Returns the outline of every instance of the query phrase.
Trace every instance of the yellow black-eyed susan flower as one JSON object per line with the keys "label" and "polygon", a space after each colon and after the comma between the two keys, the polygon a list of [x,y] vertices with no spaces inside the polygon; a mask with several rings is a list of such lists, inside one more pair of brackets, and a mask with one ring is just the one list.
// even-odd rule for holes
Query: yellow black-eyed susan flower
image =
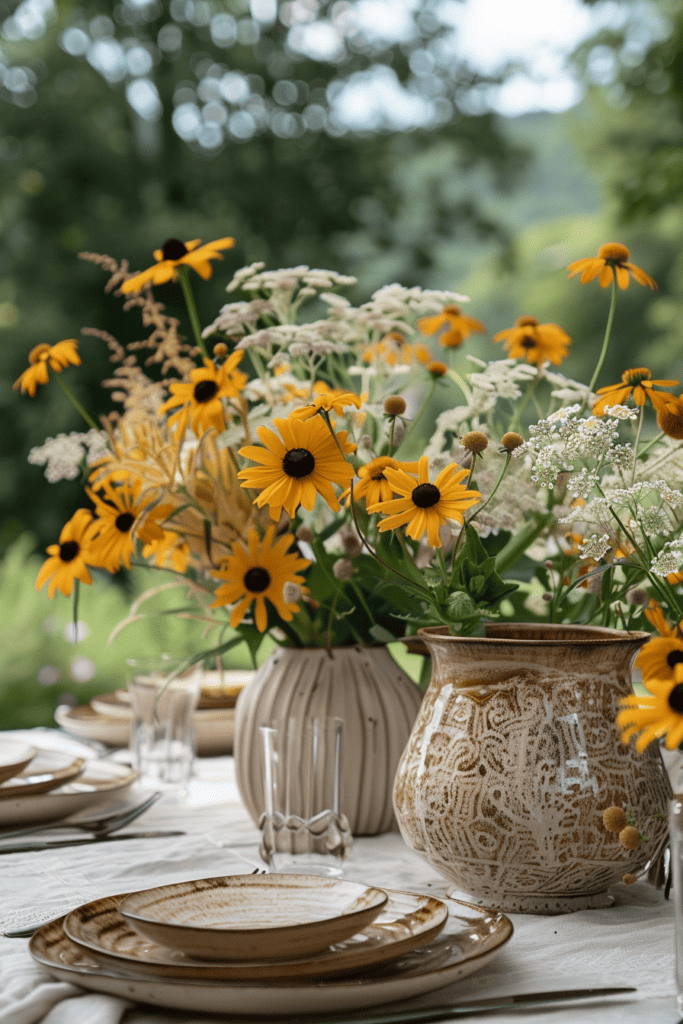
{"label": "yellow black-eyed susan flower", "polygon": [[179,382],[170,384],[171,397],[159,408],[158,414],[162,415],[172,409],[178,409],[169,418],[169,427],[178,426],[178,434],[182,435],[189,421],[194,434],[199,437],[212,427],[222,432],[226,426],[224,409],[222,399],[238,397],[247,380],[247,376],[236,368],[243,356],[244,352],[240,350],[235,352],[219,367],[211,359],[204,359],[204,366],[192,370],[190,374],[190,382]]}
{"label": "yellow black-eyed susan flower", "polygon": [[45,343],[35,346],[29,353],[29,368],[25,370],[13,385],[13,389],[20,389],[22,393],[28,393],[32,398],[35,394],[37,386],[49,383],[48,365],[54,372],[60,372],[69,365],[81,365],[81,360],[77,352],[78,341],[74,339],[66,339],[52,346]]}
{"label": "yellow black-eyed susan flower", "polygon": [[679,746],[683,739],[683,664],[677,663],[673,670],[673,677],[662,679],[651,679],[645,684],[651,695],[632,694],[621,700],[622,709],[618,714],[616,720],[617,727],[621,730],[621,741],[625,744],[634,736],[638,734],[635,746],[637,752],[642,752],[651,741],[665,736],[665,748],[672,750]]}
{"label": "yellow black-eyed susan flower", "polygon": [[567,269],[571,272],[567,277],[571,278],[580,273],[580,283],[585,284],[597,277],[601,287],[607,287],[615,278],[619,289],[627,289],[631,277],[641,285],[656,289],[658,284],[640,268],[629,262],[630,256],[630,251],[624,244],[611,242],[603,244],[599,249],[596,257],[583,258],[570,264]]}
{"label": "yellow black-eyed susan flower", "polygon": [[524,358],[529,363],[541,364],[549,361],[556,365],[560,365],[567,355],[571,339],[561,327],[554,323],[541,324],[535,316],[525,315],[517,318],[514,326],[497,333],[493,338],[494,342],[504,341],[504,349],[510,358]]}
{"label": "yellow black-eyed susan flower", "polygon": [[363,398],[342,389],[331,389],[311,397],[311,403],[290,412],[290,419],[306,420],[321,412],[333,412],[340,416],[344,415],[344,409],[348,406],[353,406],[358,410],[363,403]]}
{"label": "yellow black-eyed susan flower", "polygon": [[50,557],[43,563],[36,580],[36,589],[40,590],[49,579],[48,595],[52,598],[57,588],[65,596],[71,595],[75,579],[90,585],[92,580],[86,564],[86,557],[90,565],[94,565],[89,556],[89,544],[92,531],[92,513],[86,509],[78,509],[61,530],[58,544],[51,545],[46,549]]}
{"label": "yellow black-eyed susan flower", "polygon": [[593,407],[593,413],[599,416],[603,414],[606,407],[623,404],[631,395],[637,406],[642,407],[648,398],[657,411],[664,408],[667,402],[671,402],[674,397],[669,394],[656,391],[654,387],[670,387],[678,384],[678,380],[651,380],[651,370],[643,367],[625,370],[620,383],[598,389],[597,394],[602,396]]}
{"label": "yellow black-eyed susan flower", "polygon": [[261,464],[238,472],[243,487],[260,491],[255,500],[258,507],[269,505],[271,518],[277,522],[283,509],[293,518],[299,504],[311,511],[319,493],[334,512],[341,509],[332,485],[347,486],[354,475],[353,468],[343,455],[356,451],[356,445],[348,441],[348,431],[337,431],[334,437],[321,417],[299,420],[291,417],[287,419],[277,417],[273,422],[281,437],[263,425],[256,430],[264,447],[249,445],[240,449],[239,454]]}
{"label": "yellow black-eyed susan flower", "polygon": [[138,479],[131,483],[125,482],[115,488],[107,478],[98,482],[98,493],[86,486],[86,491],[95,505],[95,516],[89,550],[92,565],[103,568],[112,573],[117,572],[122,564],[130,570],[130,560],[134,550],[136,536],[144,543],[163,539],[164,531],[151,516],[142,521],[141,516],[154,499],[154,492],[149,490],[141,495],[142,481]]}
{"label": "yellow black-eyed susan flower", "polygon": [[407,536],[419,541],[426,531],[429,544],[434,548],[442,547],[438,529],[449,520],[464,523],[463,512],[482,499],[480,492],[468,489],[459,482],[470,472],[454,463],[444,468],[438,475],[434,483],[429,482],[428,456],[422,456],[418,462],[417,479],[402,470],[387,468],[383,471],[394,493],[401,497],[368,506],[369,513],[377,512],[386,517],[379,522],[378,529],[382,532],[405,525]]}
{"label": "yellow black-eyed susan flower", "polygon": [[270,602],[283,620],[290,621],[298,605],[285,600],[284,589],[287,583],[303,586],[304,578],[300,573],[310,565],[310,561],[303,558],[295,551],[290,551],[295,539],[288,533],[274,540],[275,526],[270,524],[261,541],[255,528],[250,529],[246,545],[242,542],[237,542],[233,545],[231,554],[222,563],[220,569],[212,573],[215,578],[225,581],[216,591],[215,599],[211,607],[233,606],[230,617],[230,624],[233,629],[242,621],[250,606],[255,603],[254,620],[258,630],[264,632],[267,628],[268,614],[265,601]]}
{"label": "yellow black-eyed susan flower", "polygon": [[649,687],[650,680],[657,679],[667,681],[671,681],[674,677],[676,666],[683,663],[683,637],[672,634],[661,637],[654,637],[645,644],[638,653],[635,663],[642,671],[644,684]]}
{"label": "yellow black-eyed susan flower", "polygon": [[224,259],[220,251],[234,246],[235,240],[229,236],[203,245],[200,239],[184,242],[176,238],[168,239],[161,248],[154,251],[155,265],[130,278],[121,285],[122,294],[139,292],[146,283],[158,285],[177,279],[177,267],[186,265],[192,267],[203,279],[208,280],[212,275],[211,259]]}
{"label": "yellow black-eyed susan flower", "polygon": [[477,333],[486,333],[486,326],[476,318],[463,314],[459,306],[451,304],[445,306],[441,313],[420,318],[416,321],[416,325],[421,332],[426,335],[436,335],[443,327],[448,328],[439,335],[439,343],[446,347],[459,347],[470,334]]}
{"label": "yellow black-eyed susan flower", "polygon": [[[394,492],[385,475],[385,469],[402,470],[408,473],[416,473],[418,469],[418,462],[403,462],[387,456],[381,456],[358,468],[359,482],[354,485],[354,500],[364,499],[367,508],[379,502],[388,501],[394,497]],[[347,489],[342,497],[348,497],[351,489]]]}

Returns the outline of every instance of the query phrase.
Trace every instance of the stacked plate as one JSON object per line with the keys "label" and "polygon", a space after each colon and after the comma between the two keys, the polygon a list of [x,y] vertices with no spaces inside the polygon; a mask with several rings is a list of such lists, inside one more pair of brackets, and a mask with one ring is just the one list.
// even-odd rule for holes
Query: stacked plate
{"label": "stacked plate", "polygon": [[94,901],[39,929],[29,943],[32,956],[54,977],[91,990],[176,1009],[270,1016],[347,1011],[416,996],[443,987],[485,966],[511,936],[513,927],[507,917],[458,901],[377,888],[343,880],[311,876],[274,874],[229,876],[184,882],[131,894],[121,894]]}
{"label": "stacked plate", "polygon": [[[223,672],[205,672],[198,707],[194,714],[195,741],[197,752],[200,756],[216,756],[231,752],[234,735],[235,704],[240,691],[253,677],[254,673],[247,670],[227,670]],[[64,706],[57,708],[55,715],[56,720],[63,729],[83,739],[93,739],[114,747],[125,747],[129,745],[132,713],[127,691],[122,689],[92,698],[89,704],[71,708]]]}
{"label": "stacked plate", "polygon": [[0,736],[0,828],[21,823],[39,823],[53,821],[83,809],[114,793],[121,792],[131,785],[138,775],[129,768],[104,761],[89,761],[58,750],[45,750]]}

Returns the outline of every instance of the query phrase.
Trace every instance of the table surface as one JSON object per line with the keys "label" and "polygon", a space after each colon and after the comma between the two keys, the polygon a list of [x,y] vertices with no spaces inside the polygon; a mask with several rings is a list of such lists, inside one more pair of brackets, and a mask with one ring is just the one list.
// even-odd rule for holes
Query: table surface
{"label": "table surface", "polygon": [[[676,1007],[674,971],[674,919],[672,903],[645,883],[614,887],[615,904],[612,908],[557,916],[510,915],[515,931],[510,941],[487,967],[456,984],[391,1008],[396,1010],[537,991],[594,986],[636,985],[636,994],[529,1011],[503,1011],[486,1016],[500,1024],[599,1024],[674,1024],[680,1020]],[[163,797],[143,818],[145,828],[183,828],[187,834],[171,839],[150,839],[0,857],[0,931],[44,922],[94,898],[186,879],[247,872],[262,866],[258,853],[259,834],[241,804],[234,778],[234,763],[231,757],[199,759],[186,798]],[[51,978],[30,957],[27,940],[0,937],[0,1024],[196,1024],[245,1023],[247,1019],[140,1006],[121,999],[89,992]],[[393,832],[381,836],[356,838],[343,876],[370,884],[440,894],[460,895]],[[80,744],[51,729],[2,734],[32,738],[35,744],[82,749]],[[378,1007],[347,1017],[367,1018],[390,1007]]]}

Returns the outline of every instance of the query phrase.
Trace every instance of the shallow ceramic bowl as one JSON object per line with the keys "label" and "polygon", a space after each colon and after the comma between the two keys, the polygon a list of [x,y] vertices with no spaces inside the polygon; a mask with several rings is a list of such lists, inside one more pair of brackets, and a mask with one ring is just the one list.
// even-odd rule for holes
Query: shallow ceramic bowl
{"label": "shallow ceramic bowl", "polygon": [[384,891],[358,883],[316,876],[268,874],[264,875],[237,875],[184,882],[129,895],[120,906],[120,914],[143,936],[195,957],[217,960],[250,960],[287,959],[315,954],[361,930],[379,914],[389,898]]}
{"label": "shallow ceramic bowl", "polygon": [[37,754],[37,748],[17,741],[0,738],[0,782],[10,778],[22,771]]}

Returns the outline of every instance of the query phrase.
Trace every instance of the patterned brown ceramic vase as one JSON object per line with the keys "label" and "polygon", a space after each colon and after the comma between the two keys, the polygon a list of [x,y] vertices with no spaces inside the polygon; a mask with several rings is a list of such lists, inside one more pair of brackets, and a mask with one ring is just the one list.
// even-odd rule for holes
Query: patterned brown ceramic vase
{"label": "patterned brown ceramic vase", "polygon": [[[551,914],[610,905],[607,889],[628,873],[638,872],[661,851],[667,837],[667,809],[671,791],[657,746],[651,746],[641,755],[621,743],[614,723],[620,699],[631,692],[630,671],[635,654],[650,635],[586,626],[488,623],[485,637],[452,637],[444,626],[419,630],[432,656],[432,679],[395,778],[394,803],[400,830],[409,845],[476,902],[512,912]],[[650,839],[634,852],[626,850],[602,824],[601,812],[611,804],[634,810],[637,825]]]}

